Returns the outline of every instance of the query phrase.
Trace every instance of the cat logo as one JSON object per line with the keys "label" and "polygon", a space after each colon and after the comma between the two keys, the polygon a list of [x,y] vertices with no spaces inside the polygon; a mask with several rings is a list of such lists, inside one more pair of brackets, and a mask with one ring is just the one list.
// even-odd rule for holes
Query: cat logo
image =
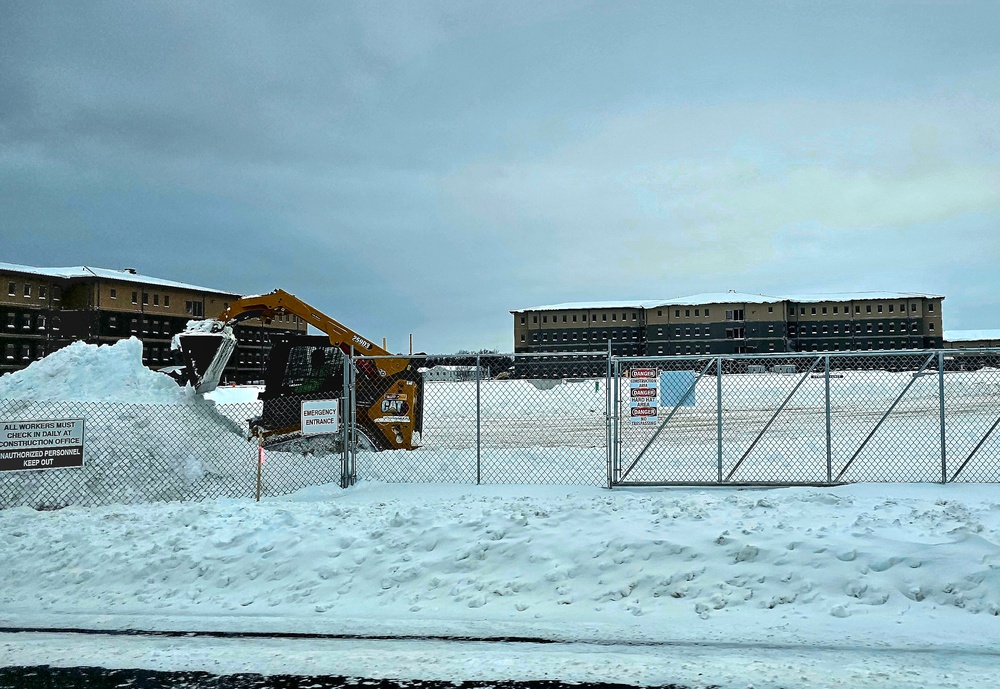
{"label": "cat logo", "polygon": [[383,414],[402,415],[406,412],[406,404],[404,400],[383,399],[381,403],[381,411]]}

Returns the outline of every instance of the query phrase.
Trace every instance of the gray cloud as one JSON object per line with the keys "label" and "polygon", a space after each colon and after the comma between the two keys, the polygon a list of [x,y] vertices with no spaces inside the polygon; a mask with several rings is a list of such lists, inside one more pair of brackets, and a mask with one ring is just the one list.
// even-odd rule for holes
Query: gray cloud
{"label": "gray cloud", "polygon": [[950,326],[987,327],[975,309],[995,304],[1000,138],[1000,50],[993,34],[1000,12],[995,3],[802,5],[726,3],[431,2],[163,3],[33,2],[0,3],[0,227],[7,261],[44,265],[92,263],[238,290],[290,289],[366,333],[402,346],[412,330],[422,350],[511,345],[508,309],[544,302],[666,296],[728,288],[775,292],[864,288],[923,289],[948,293]]}

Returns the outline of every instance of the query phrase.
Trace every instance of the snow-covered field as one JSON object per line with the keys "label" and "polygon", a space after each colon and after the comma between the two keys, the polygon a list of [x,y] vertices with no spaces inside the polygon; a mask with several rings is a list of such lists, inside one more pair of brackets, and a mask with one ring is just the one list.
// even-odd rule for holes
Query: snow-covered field
{"label": "snow-covered field", "polygon": [[0,665],[89,663],[214,671],[329,672],[375,677],[464,679],[543,678],[742,687],[834,686],[993,686],[1000,647],[1000,501],[993,486],[857,485],[826,489],[631,489],[365,484],[347,490],[320,486],[283,499],[77,508],[41,513],[23,507],[0,512],[0,549],[6,556],[0,611],[2,626],[271,631],[390,636],[532,637],[568,643],[546,646],[509,644],[494,646],[432,642],[202,640],[0,636]]}

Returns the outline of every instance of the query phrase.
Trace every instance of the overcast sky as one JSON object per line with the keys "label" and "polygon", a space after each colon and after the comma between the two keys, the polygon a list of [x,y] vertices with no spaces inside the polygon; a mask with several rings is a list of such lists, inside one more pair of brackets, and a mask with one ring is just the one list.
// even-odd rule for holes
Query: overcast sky
{"label": "overcast sky", "polygon": [[247,294],[282,287],[398,352],[412,331],[417,351],[513,347],[511,309],[569,301],[667,298],[729,289],[766,294],[869,290],[924,291],[945,294],[945,328],[1000,327],[1000,1],[980,2],[429,2],[132,2],[0,0],[0,261],[45,266],[133,267],[143,273]]}

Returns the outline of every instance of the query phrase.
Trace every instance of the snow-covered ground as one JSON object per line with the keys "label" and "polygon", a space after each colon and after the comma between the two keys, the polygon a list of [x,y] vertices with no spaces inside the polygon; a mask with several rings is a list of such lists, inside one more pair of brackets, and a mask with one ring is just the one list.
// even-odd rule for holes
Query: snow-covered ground
{"label": "snow-covered ground", "polygon": [[[364,482],[347,490],[324,484],[259,503],[228,499],[36,511],[24,506],[0,511],[0,552],[5,557],[0,599],[0,627],[276,632],[306,632],[353,637],[319,639],[105,638],[53,633],[0,634],[0,665],[39,664],[330,674],[423,679],[539,679],[734,687],[993,686],[1000,675],[1000,498],[994,485],[857,485],[826,489],[605,489],[585,486],[459,485],[439,482],[460,470],[468,481],[472,385],[428,384],[428,444],[416,452],[359,457],[359,472],[402,471],[396,480],[424,473],[434,484]],[[79,344],[0,381],[6,414],[42,408],[61,414],[72,404],[105,411],[88,419],[88,438],[105,438],[88,457],[88,474],[23,472],[0,478],[0,498],[12,502],[57,476],[87,476],[70,490],[106,490],[126,473],[142,479],[124,501],[184,497],[198,481],[247,480],[242,410],[254,408],[255,388],[221,388],[205,401],[144,368],[135,342],[100,348]],[[586,476],[602,471],[604,391],[591,380],[542,389],[523,381],[492,381],[484,387],[484,464],[520,461],[528,479],[545,478],[539,467]],[[909,461],[906,428],[922,428],[937,411],[919,381],[893,457]],[[734,407],[757,419],[788,384],[788,379],[768,378]],[[983,399],[963,411],[979,425],[996,405],[990,370],[969,392]],[[705,390],[681,427],[702,431],[712,390]],[[167,408],[199,431],[179,436],[155,422]],[[527,637],[556,643],[446,641],[427,637]],[[841,389],[871,390],[873,373],[856,372]],[[906,384],[904,374],[882,373],[880,395]],[[150,496],[139,490],[158,481],[181,491]],[[264,475],[288,458],[272,453]]]}
{"label": "snow-covered ground", "polygon": [[0,636],[0,664],[92,662],[178,669],[326,672],[409,678],[558,678],[706,686],[960,686],[997,676],[1000,599],[1000,500],[993,485],[858,485],[835,488],[619,490],[554,487],[365,484],[346,490],[327,485],[258,504],[232,500],[38,511],[22,508],[0,511],[0,550],[5,556],[4,586],[0,591],[0,625],[10,626],[262,631],[360,635],[530,637],[578,644],[477,646],[436,642],[194,640]]}

